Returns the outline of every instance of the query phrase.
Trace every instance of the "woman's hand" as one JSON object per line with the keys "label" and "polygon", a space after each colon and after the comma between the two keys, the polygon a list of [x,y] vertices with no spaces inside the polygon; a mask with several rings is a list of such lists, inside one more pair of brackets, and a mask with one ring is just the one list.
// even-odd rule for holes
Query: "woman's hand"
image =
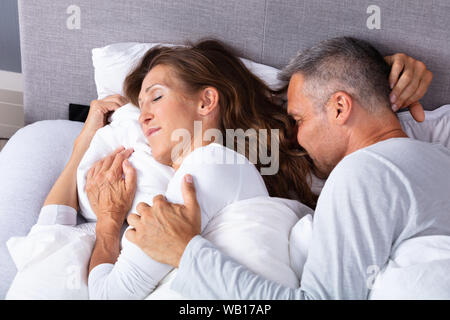
{"label": "woman's hand", "polygon": [[114,94],[100,100],[93,100],[90,105],[90,109],[86,120],[83,128],[80,134],[79,139],[85,138],[89,140],[93,137],[97,130],[101,128],[107,124],[107,119],[110,113],[116,110],[122,106],[128,103],[128,100],[124,97],[118,94]]}
{"label": "woman's hand", "polygon": [[131,208],[134,198],[136,190],[136,172],[128,160],[134,149],[125,149],[121,147],[108,156],[97,162],[88,172],[85,190],[91,206],[98,219],[97,228],[104,228],[114,233],[119,233],[127,214]]}
{"label": "woman's hand", "polygon": [[96,100],[92,101],[89,113],[82,130],[80,134],[75,141],[73,148],[72,154],[63,171],[53,186],[46,199],[43,205],[56,204],[61,204],[73,207],[76,211],[78,208],[77,183],[76,178],[76,174],[79,164],[90,144],[95,132],[106,124],[106,120],[109,112],[116,110],[123,105],[127,103],[127,100],[119,95],[112,95],[100,100]]}
{"label": "woman's hand", "polygon": [[390,96],[393,111],[398,111],[399,109],[409,107],[411,114],[416,121],[422,122],[425,117],[422,105],[419,101],[425,94],[430,84],[433,77],[432,72],[427,69],[424,63],[420,61],[408,56],[403,53],[400,53],[385,57],[385,61],[392,66],[389,78],[390,85],[392,90]]}

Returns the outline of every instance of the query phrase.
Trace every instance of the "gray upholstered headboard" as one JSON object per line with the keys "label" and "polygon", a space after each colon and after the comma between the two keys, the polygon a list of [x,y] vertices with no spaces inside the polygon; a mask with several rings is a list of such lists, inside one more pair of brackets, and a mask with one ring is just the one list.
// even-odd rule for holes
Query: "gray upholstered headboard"
{"label": "gray upholstered headboard", "polygon": [[125,0],[118,1],[99,0],[19,0],[22,64],[24,79],[25,123],[48,119],[68,119],[68,103],[88,104],[96,95],[91,55],[92,48],[116,42],[151,42],[180,43],[205,37],[214,36],[233,46],[243,56],[264,64],[281,67],[299,50],[304,49],[324,39],[341,35],[350,35],[370,41],[384,54],[404,52],[425,62],[434,75],[433,83],[423,101],[426,109],[433,109],[450,101],[450,26],[448,22],[450,15],[450,2],[446,0],[425,1],[421,0],[394,1],[390,0],[229,0]]}

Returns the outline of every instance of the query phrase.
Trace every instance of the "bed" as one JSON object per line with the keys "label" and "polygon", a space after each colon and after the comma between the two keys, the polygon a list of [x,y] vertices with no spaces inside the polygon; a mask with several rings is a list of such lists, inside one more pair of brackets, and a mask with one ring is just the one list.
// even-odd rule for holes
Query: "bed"
{"label": "bed", "polygon": [[182,44],[187,40],[195,40],[206,37],[215,37],[235,48],[239,55],[256,62],[280,68],[298,51],[330,37],[348,35],[371,41],[385,56],[397,52],[404,52],[424,62],[434,75],[433,82],[422,102],[426,110],[431,110],[450,102],[450,29],[447,22],[450,11],[450,4],[445,0],[436,0],[430,3],[417,0],[405,1],[368,1],[350,0],[342,1],[326,0],[318,1],[296,0],[201,1],[187,0],[132,0],[116,2],[80,0],[74,5],[72,1],[30,0],[19,0],[19,8],[22,66],[24,78],[24,92],[25,126],[13,136],[0,154],[0,298],[3,298],[16,272],[15,267],[4,243],[12,236],[25,235],[36,221],[39,210],[48,192],[64,166],[70,154],[74,140],[82,128],[82,122],[68,121],[70,103],[88,105],[96,96],[91,50],[111,43],[124,42],[158,42]]}

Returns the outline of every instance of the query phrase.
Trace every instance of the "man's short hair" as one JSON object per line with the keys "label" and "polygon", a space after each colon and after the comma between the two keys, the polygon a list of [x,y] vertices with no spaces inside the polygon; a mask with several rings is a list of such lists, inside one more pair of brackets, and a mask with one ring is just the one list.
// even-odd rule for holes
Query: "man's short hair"
{"label": "man's short hair", "polygon": [[317,108],[323,108],[332,94],[338,91],[345,91],[358,101],[360,105],[372,112],[376,112],[386,107],[390,109],[389,93],[390,95],[389,76],[390,68],[380,53],[368,42],[350,37],[339,37],[320,42],[319,44],[298,54],[290,62],[279,74],[280,80],[289,81],[293,74],[300,73],[304,78],[304,92]]}

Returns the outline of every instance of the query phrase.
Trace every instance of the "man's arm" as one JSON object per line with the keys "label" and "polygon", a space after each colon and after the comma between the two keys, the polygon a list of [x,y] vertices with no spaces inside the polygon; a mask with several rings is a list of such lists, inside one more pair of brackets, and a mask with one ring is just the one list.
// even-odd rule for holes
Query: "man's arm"
{"label": "man's arm", "polygon": [[177,275],[171,285],[171,289],[176,291],[185,297],[192,299],[227,299],[238,300],[242,299],[249,300],[296,300],[317,299],[301,288],[294,289],[283,285],[275,281],[269,280],[251,271],[228,256],[224,254],[210,242],[197,234],[188,244],[181,258]]}
{"label": "man's arm", "polygon": [[[193,205],[179,206],[166,202],[162,199],[140,212],[141,217],[130,215],[128,222],[137,229],[126,233],[127,238],[142,248],[149,256],[158,261],[171,264],[179,269],[177,276],[172,284],[172,288],[188,298],[205,299],[366,299],[375,272],[383,267],[389,256],[392,244],[398,233],[406,209],[402,200],[406,191],[402,189],[397,177],[388,170],[377,170],[370,158],[352,164],[352,162],[343,169],[338,177],[331,176],[321,195],[315,216],[312,240],[299,289],[291,289],[257,275],[222,253],[206,240],[199,236],[200,223],[194,220],[201,215]],[[191,203],[195,202],[195,191],[192,183],[183,183],[183,196]],[[388,194],[385,185],[391,185]]]}

